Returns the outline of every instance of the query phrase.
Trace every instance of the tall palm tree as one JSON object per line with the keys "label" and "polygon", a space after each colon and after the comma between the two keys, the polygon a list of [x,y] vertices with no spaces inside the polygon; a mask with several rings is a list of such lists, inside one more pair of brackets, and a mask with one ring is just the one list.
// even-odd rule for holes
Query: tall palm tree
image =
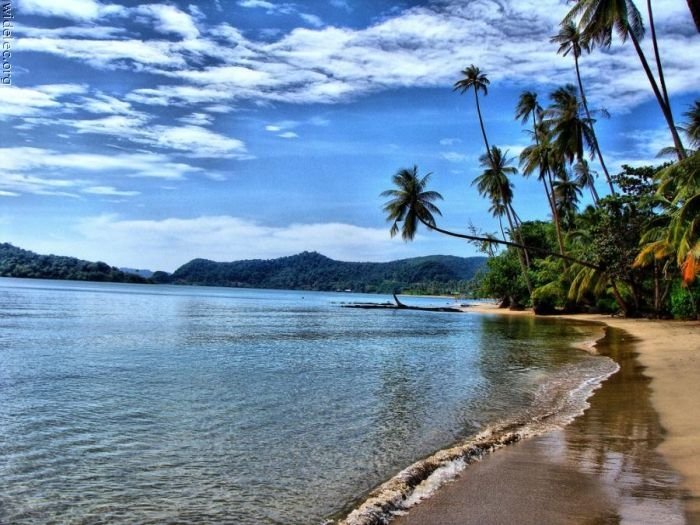
{"label": "tall palm tree", "polygon": [[[499,204],[504,210],[513,238],[520,244],[524,244],[518,233],[516,222],[516,215],[512,205],[513,193],[513,185],[507,176],[517,174],[517,168],[510,166],[511,160],[497,146],[493,146],[490,155],[481,155],[480,163],[484,170],[473,182],[480,194],[489,198],[493,204],[493,208],[500,209]],[[519,254],[521,266],[526,284],[530,293],[532,292],[532,286],[528,274],[529,262],[526,250],[522,250]]]}
{"label": "tall palm tree", "polygon": [[554,146],[567,161],[572,164],[576,160],[582,160],[586,150],[593,152],[594,139],[589,119],[581,115],[579,101],[576,87],[570,83],[551,92],[552,103],[545,111],[545,122],[551,131]]}
{"label": "tall palm tree", "polygon": [[590,190],[593,201],[596,207],[599,205],[599,201],[600,199],[594,184],[595,173],[590,167],[586,160],[580,160],[574,166],[574,172],[576,176],[576,184],[581,188],[587,188]]}
{"label": "tall palm tree", "polygon": [[684,115],[688,119],[683,128],[693,148],[700,148],[700,100],[696,100],[690,108]]}
{"label": "tall palm tree", "polygon": [[524,92],[521,96],[516,111],[516,118],[521,117],[521,122],[525,123],[531,112],[533,117],[533,129],[532,133],[534,144],[527,146],[520,154],[520,164],[523,171],[523,175],[527,177],[536,171],[539,171],[538,178],[543,184],[554,222],[559,246],[560,253],[564,254],[564,246],[560,222],[554,195],[550,190],[552,162],[554,158],[554,153],[547,127],[542,121],[543,110],[536,99],[536,94],[529,92]]}
{"label": "tall palm tree", "polygon": [[614,196],[615,192],[610,175],[606,166],[594,128],[583,85],[580,72],[579,59],[583,51],[590,52],[590,47],[589,42],[582,37],[577,27],[572,21],[562,23],[559,33],[550,39],[551,42],[559,44],[558,52],[565,56],[571,53],[574,59],[575,70],[582,104],[585,111],[586,117],[590,123],[593,146],[610,189],[612,195]]}
{"label": "tall palm tree", "polygon": [[559,172],[553,187],[554,193],[557,197],[557,201],[559,210],[559,214],[563,223],[567,229],[572,229],[574,224],[574,220],[578,207],[578,203],[581,193],[581,189],[576,180],[572,179],[568,171],[565,169]]}
{"label": "tall palm tree", "polygon": [[579,28],[583,36],[587,41],[596,43],[604,47],[610,47],[614,30],[622,41],[631,40],[672,135],[678,157],[681,161],[686,157],[686,153],[675,125],[671,109],[659,87],[640,44],[645,32],[641,14],[632,0],[576,0],[574,5],[564,19],[564,23],[578,19]]}
{"label": "tall palm tree", "polygon": [[[413,240],[417,232],[418,222],[432,230],[453,237],[475,242],[498,244],[522,250],[525,246],[511,241],[501,240],[491,236],[472,235],[456,233],[437,226],[434,215],[442,215],[434,202],[443,198],[439,193],[426,190],[430,174],[423,177],[418,176],[418,169],[415,165],[412,169],[400,169],[392,178],[395,187],[379,194],[383,197],[392,197],[389,201],[384,204],[383,210],[387,215],[387,221],[392,222],[390,233],[392,237],[400,232],[402,237],[406,241]],[[538,247],[533,247],[532,250],[544,256],[552,256],[596,270],[603,270],[598,266],[592,263],[557,253]]]}
{"label": "tall palm tree", "polygon": [[453,91],[458,91],[462,94],[471,89],[474,93],[477,112],[487,155],[491,155],[491,149],[489,145],[480,108],[478,93],[481,90],[485,96],[488,94],[488,87],[490,82],[486,75],[476,66],[473,64],[461,71],[463,78],[454,83]]}

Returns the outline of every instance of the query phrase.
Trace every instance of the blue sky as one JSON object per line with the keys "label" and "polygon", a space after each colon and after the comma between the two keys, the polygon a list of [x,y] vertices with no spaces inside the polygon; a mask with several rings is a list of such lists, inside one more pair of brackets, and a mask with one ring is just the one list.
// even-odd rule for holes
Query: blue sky
{"label": "blue sky", "polygon": [[[470,183],[479,172],[477,160],[483,149],[472,97],[451,92],[462,68],[474,63],[487,73],[492,83],[482,106],[490,140],[516,157],[529,138],[512,114],[518,96],[524,88],[537,91],[543,101],[556,86],[575,81],[572,58],[559,56],[549,40],[567,9],[564,0],[304,1],[229,0],[148,2],[144,0],[0,0],[12,6],[11,85],[0,85],[0,206],[0,239],[35,251],[104,260],[115,265],[172,270],[196,256],[221,260],[277,257],[311,249],[342,260],[385,260],[437,253],[467,256],[477,253],[471,245],[424,231],[411,245],[389,237],[379,195],[397,169],[417,164],[422,172],[434,172],[432,188],[444,194],[442,226],[460,231],[471,223],[491,232],[498,227]],[[596,51],[582,58],[582,71],[592,107],[608,109],[612,117],[597,123],[601,146],[615,172],[621,164],[659,163],[655,152],[672,142],[631,44],[616,42],[609,51]],[[700,91],[700,41],[684,0],[657,0],[654,6],[667,81],[678,120]],[[516,177],[515,206],[522,219],[547,218],[547,204],[538,182]]]}

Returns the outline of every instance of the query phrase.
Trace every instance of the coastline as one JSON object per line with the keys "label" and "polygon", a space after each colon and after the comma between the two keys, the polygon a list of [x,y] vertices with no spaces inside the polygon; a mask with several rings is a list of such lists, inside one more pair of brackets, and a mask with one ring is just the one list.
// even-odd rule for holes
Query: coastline
{"label": "coastline", "polygon": [[[649,400],[660,426],[659,442],[649,445],[678,476],[678,486],[682,492],[686,523],[700,523],[700,321],[665,321],[617,318],[593,314],[547,316],[548,317],[595,323],[621,331],[621,337],[631,349],[631,357],[637,361],[631,366],[649,381]],[[436,496],[416,506],[405,516],[393,521],[398,525],[429,523],[425,518],[433,519],[436,512],[440,512],[441,523],[479,523],[474,505],[488,506],[490,499],[483,496],[490,490],[484,485],[492,476],[493,490],[504,494],[490,503],[506,507],[525,503],[516,499],[509,489],[498,485],[495,480],[507,485],[515,483],[523,469],[534,469],[533,476],[547,472],[553,480],[558,479],[560,489],[563,477],[580,489],[573,496],[575,500],[568,505],[606,501],[604,490],[591,484],[591,480],[574,476],[570,471],[565,476],[552,471],[555,467],[547,459],[545,449],[560,445],[566,430],[513,445],[468,469],[468,473],[441,489]],[[496,305],[474,304],[464,311],[482,314],[516,316],[534,316],[531,311],[514,311],[498,309]],[[480,478],[478,486],[463,481],[470,477]],[[522,513],[524,509],[511,508],[511,513]],[[631,405],[626,410],[638,410],[637,405]],[[473,490],[479,491],[478,497],[467,492]],[[543,518],[555,522],[555,518],[551,515]],[[549,488],[557,492],[557,485],[552,484]],[[454,509],[446,508],[457,503]],[[523,459],[533,457],[539,460]]]}
{"label": "coastline", "polygon": [[[624,330],[633,338],[634,350],[646,376],[651,377],[651,400],[664,430],[664,439],[657,449],[674,469],[682,476],[682,486],[690,493],[686,503],[689,514],[694,515],[696,522],[700,522],[700,321],[672,321],[618,318],[597,314],[572,314],[547,317],[593,322]],[[495,305],[479,304],[468,307],[467,311],[485,314],[508,315],[533,315],[531,311],[513,311],[498,309]]]}

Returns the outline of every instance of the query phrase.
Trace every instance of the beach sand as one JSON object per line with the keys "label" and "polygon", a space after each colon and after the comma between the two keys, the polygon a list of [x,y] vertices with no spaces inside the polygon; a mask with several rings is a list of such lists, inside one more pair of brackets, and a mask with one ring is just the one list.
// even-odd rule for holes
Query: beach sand
{"label": "beach sand", "polygon": [[[700,524],[700,323],[611,318],[598,315],[558,316],[561,317],[603,323],[611,328],[598,351],[614,358],[622,369],[602,385],[589,400],[591,407],[567,428],[512,445],[467,468],[457,479],[392,523],[397,525],[536,524],[681,523]],[[469,306],[468,311],[498,315],[533,315],[529,312],[503,311],[489,305]]]}

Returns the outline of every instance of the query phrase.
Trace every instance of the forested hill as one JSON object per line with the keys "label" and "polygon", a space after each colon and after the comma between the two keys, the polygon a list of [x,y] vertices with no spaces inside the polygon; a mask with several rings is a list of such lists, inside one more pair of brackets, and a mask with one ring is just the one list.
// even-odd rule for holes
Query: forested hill
{"label": "forested hill", "polygon": [[194,259],[176,270],[168,280],[174,284],[182,284],[332,291],[337,290],[351,290],[355,292],[374,292],[389,293],[395,291],[434,294],[440,294],[467,291],[469,282],[485,263],[486,257],[427,256],[383,263],[349,262],[336,261],[318,253],[304,252],[297,255],[269,260],[247,260],[224,263],[201,259]]}
{"label": "forested hill", "polygon": [[40,255],[33,252],[16,247],[8,243],[0,243],[0,276],[11,277],[55,279],[94,281],[142,283],[149,281],[141,277],[123,272],[102,262],[92,262],[70,257],[50,255]]}

